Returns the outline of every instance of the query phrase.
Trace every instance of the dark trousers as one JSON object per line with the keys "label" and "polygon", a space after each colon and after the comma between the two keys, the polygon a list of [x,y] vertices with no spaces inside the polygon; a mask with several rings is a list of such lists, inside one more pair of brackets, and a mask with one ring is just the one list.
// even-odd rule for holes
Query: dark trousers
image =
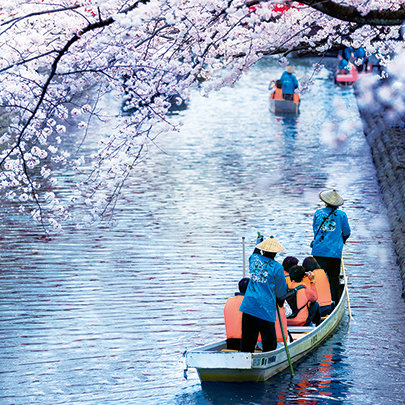
{"label": "dark trousers", "polygon": [[253,353],[257,342],[259,332],[261,333],[263,352],[271,351],[276,349],[277,345],[277,340],[275,326],[275,322],[269,322],[245,313],[243,313],[242,320],[242,329],[241,348],[241,352],[249,352]]}
{"label": "dark trousers", "polygon": [[334,302],[333,302],[329,305],[320,307],[321,315],[322,317],[328,315],[332,312],[335,307]]}
{"label": "dark trousers", "polygon": [[307,320],[304,326],[310,326],[311,322],[315,324],[317,327],[321,322],[321,314],[320,307],[318,302],[314,302],[309,304],[309,312]]}
{"label": "dark trousers", "polygon": [[339,301],[340,297],[339,284],[340,268],[341,264],[341,259],[337,258],[326,257],[314,256],[320,266],[326,273],[329,279],[330,286],[331,290],[332,302],[333,300],[336,306]]}
{"label": "dark trousers", "polygon": [[227,345],[227,349],[232,350],[240,350],[241,343],[241,339],[237,338],[228,338],[227,340],[226,338]]}
{"label": "dark trousers", "polygon": [[293,94],[284,93],[283,95],[283,99],[288,100],[293,100]]}

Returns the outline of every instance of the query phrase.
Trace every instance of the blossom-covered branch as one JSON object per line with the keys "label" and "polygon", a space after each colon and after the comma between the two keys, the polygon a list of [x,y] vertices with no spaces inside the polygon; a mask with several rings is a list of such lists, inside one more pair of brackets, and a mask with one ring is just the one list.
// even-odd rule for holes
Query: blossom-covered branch
{"label": "blossom-covered branch", "polygon": [[[320,53],[349,44],[364,46],[369,53],[391,54],[400,39],[400,19],[404,8],[399,0],[382,0],[375,2],[364,0],[348,0],[345,4],[307,0],[300,3],[290,2],[282,10],[272,1],[218,0],[59,0],[3,0],[0,8],[0,47],[0,110],[2,126],[0,133],[0,187],[4,196],[23,213],[29,212],[47,231],[61,229],[61,225],[71,220],[78,221],[77,212],[88,221],[110,218],[126,179],[136,173],[135,167],[146,155],[148,148],[162,131],[175,130],[167,113],[174,99],[187,100],[191,88],[198,88],[203,95],[233,83],[253,64],[264,55],[286,55],[294,51],[308,50]],[[115,97],[125,105],[121,114],[99,108],[104,97]],[[71,195],[61,194],[58,184],[67,174],[76,181]],[[99,145],[94,153],[82,147],[86,142]],[[97,121],[104,123],[105,132],[95,131]]]}

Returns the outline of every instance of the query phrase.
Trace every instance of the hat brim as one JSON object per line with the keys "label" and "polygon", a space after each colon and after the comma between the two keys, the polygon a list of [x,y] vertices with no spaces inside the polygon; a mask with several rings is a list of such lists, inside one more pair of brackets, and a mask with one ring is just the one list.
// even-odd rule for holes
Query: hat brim
{"label": "hat brim", "polygon": [[330,199],[328,195],[325,196],[326,193],[330,193],[330,190],[325,190],[319,193],[319,195],[320,199],[327,204],[334,207],[338,207],[343,205],[344,203],[344,201],[342,197],[336,192],[335,200]]}

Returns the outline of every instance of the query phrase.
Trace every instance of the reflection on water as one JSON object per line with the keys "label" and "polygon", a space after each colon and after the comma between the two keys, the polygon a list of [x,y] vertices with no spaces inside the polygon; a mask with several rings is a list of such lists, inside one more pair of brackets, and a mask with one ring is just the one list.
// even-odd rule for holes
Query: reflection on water
{"label": "reflection on water", "polygon": [[[297,117],[275,116],[269,112],[267,83],[282,72],[277,65],[263,60],[233,88],[225,89],[207,99],[193,93],[188,109],[173,118],[185,122],[181,132],[162,135],[158,140],[161,149],[151,148],[148,159],[138,166],[117,208],[115,227],[70,231],[57,238],[47,239],[3,205],[2,216],[0,287],[0,404],[233,404],[403,404],[404,393],[403,375],[405,328],[405,306],[400,297],[401,281],[368,147],[364,139],[353,92],[335,87],[327,69],[317,77],[312,91],[302,97],[301,112]],[[292,379],[287,371],[264,383],[256,384],[201,385],[195,370],[189,370],[187,381],[183,379],[181,356],[183,350],[224,338],[223,307],[227,298],[233,294],[242,275],[242,236],[246,236],[248,253],[252,250],[257,230],[267,236],[274,234],[288,250],[277,259],[293,254],[302,259],[310,253],[312,214],[319,204],[318,193],[322,188],[336,186],[343,196],[353,232],[345,248],[345,265],[349,278],[350,296],[355,323],[344,322],[336,334],[312,354],[294,365],[296,375]],[[313,61],[303,60],[295,63],[298,78],[309,72]]]}

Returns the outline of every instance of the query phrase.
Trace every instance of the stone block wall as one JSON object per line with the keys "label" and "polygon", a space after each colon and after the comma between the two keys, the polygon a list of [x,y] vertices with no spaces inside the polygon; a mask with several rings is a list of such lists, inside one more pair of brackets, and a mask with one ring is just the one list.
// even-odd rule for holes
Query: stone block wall
{"label": "stone block wall", "polygon": [[386,206],[393,238],[397,260],[401,270],[402,282],[402,296],[405,300],[405,130],[403,122],[399,122],[394,125],[388,123],[384,118],[384,113],[372,114],[365,110],[363,110],[359,107],[363,123],[364,131],[372,153],[374,164],[376,168],[379,183],[384,202]]}

